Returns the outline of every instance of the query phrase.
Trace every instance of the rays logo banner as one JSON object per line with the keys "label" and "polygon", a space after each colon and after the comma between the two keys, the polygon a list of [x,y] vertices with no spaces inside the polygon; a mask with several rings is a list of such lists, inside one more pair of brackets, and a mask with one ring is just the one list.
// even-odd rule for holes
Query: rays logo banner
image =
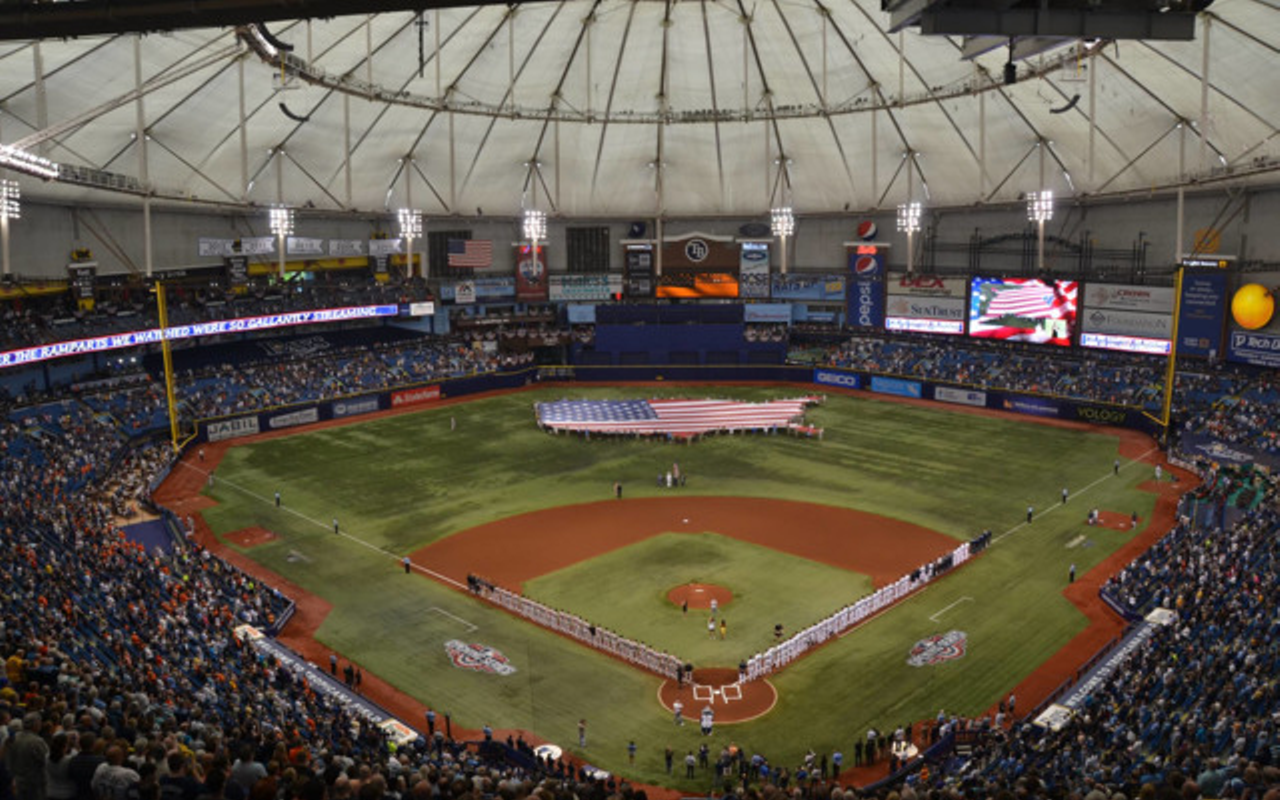
{"label": "rays logo banner", "polygon": [[509,675],[515,673],[516,669],[501,652],[489,646],[478,643],[466,643],[459,640],[449,640],[445,645],[446,652],[456,668],[501,675]]}
{"label": "rays logo banner", "polygon": [[937,634],[917,642],[910,651],[907,663],[914,667],[930,666],[958,659],[965,655],[967,646],[967,635],[964,631],[953,630],[943,634]]}

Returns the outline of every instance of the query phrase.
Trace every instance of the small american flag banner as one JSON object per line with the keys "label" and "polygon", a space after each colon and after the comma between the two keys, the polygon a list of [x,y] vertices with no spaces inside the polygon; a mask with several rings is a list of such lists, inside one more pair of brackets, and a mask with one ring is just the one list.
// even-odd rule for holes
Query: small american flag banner
{"label": "small american flag banner", "polygon": [[565,400],[535,404],[539,424],[546,429],[596,433],[691,436],[717,431],[763,431],[787,428],[800,422],[808,405],[820,401],[815,396],[755,403],[726,400],[653,399],[649,400]]}
{"label": "small american flag banner", "polygon": [[447,239],[447,266],[458,268],[486,268],[492,266],[493,252],[493,244],[491,240],[476,240],[454,239]]}

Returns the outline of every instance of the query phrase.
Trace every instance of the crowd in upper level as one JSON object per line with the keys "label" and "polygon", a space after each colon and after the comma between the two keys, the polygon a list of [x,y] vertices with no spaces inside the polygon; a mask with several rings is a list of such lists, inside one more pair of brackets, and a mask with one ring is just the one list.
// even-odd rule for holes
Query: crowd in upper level
{"label": "crowd in upper level", "polygon": [[[421,279],[381,282],[343,277],[319,282],[257,282],[241,293],[208,288],[198,288],[175,285],[167,290],[167,315],[170,326],[206,321],[258,316],[343,306],[397,304],[431,299],[431,292]],[[20,301],[0,304],[0,351],[56,342],[159,327],[155,300],[148,294],[150,286],[140,285],[117,299],[103,300],[87,311],[79,310],[68,295],[24,298]]]}
{"label": "crowd in upper level", "polygon": [[[497,327],[443,337],[419,337],[348,344],[315,352],[265,348],[256,358],[179,370],[175,389],[181,415],[188,421],[384,390],[399,386],[471,374],[516,369],[536,362],[528,337],[509,348],[505,329]],[[1124,404],[1158,412],[1163,399],[1163,362],[1146,357],[1100,352],[1084,354],[978,341],[959,341],[920,337],[857,335],[804,355],[818,365],[904,376],[981,388],[1062,396],[1079,400]],[[1203,433],[1230,444],[1280,456],[1280,385],[1273,372],[1220,363],[1187,361],[1177,375],[1175,406],[1178,432]],[[167,426],[167,408],[160,378],[142,374],[139,379],[85,390],[80,396],[94,410],[113,414],[127,432],[137,435]],[[752,326],[755,335],[777,340],[777,326]],[[573,338],[586,341],[589,326],[574,326]]]}

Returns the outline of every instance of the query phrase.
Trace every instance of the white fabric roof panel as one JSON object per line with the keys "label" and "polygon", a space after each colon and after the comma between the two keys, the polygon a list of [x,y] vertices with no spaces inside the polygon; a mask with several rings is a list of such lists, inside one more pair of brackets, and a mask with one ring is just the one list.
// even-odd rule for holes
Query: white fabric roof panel
{"label": "white fabric roof panel", "polygon": [[[192,30],[140,39],[146,125],[151,132],[146,178],[160,200],[192,197],[223,202],[312,204],[321,208],[379,211],[409,202],[434,214],[519,214],[530,159],[542,164],[537,203],[568,217],[650,215],[661,205],[669,214],[764,216],[772,203],[788,200],[802,213],[891,206],[910,197],[941,205],[1010,201],[1041,186],[1038,140],[1050,143],[1042,161],[1046,187],[1063,194],[1143,190],[1223,166],[1258,168],[1280,158],[1280,97],[1263,78],[1280,58],[1280,30],[1273,7],[1255,0],[1216,0],[1200,18],[1195,42],[1105,42],[1090,56],[1056,65],[1068,48],[1019,63],[1019,83],[1001,86],[1004,47],[964,62],[959,39],[890,33],[878,0],[851,0],[826,7],[813,0],[660,3],[649,0],[570,0],[425,11],[421,27],[411,11],[271,25],[272,36],[293,46],[288,90],[280,86],[279,70],[230,30]],[[0,142],[26,142],[64,163],[137,179],[134,35],[39,43],[46,92],[36,92],[33,44],[0,44]],[[1201,78],[1206,20],[1209,26],[1208,160],[1200,161]],[[91,201],[95,190],[57,183],[32,183],[28,195]],[[789,158],[790,191],[775,191],[777,158]],[[908,150],[918,153],[910,188],[902,159]],[[663,198],[655,196],[657,161],[664,163]],[[351,194],[346,191],[346,141],[350,141]],[[239,108],[247,113],[242,152]],[[1053,114],[1079,93],[1075,109]],[[286,150],[278,172],[274,150]]]}

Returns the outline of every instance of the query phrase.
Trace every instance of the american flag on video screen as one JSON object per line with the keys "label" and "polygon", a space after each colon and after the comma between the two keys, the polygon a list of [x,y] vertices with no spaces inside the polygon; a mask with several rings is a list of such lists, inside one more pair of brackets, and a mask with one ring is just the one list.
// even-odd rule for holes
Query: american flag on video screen
{"label": "american flag on video screen", "polygon": [[447,266],[458,268],[486,268],[492,265],[493,251],[493,244],[491,240],[468,240],[451,238],[447,240]]}
{"label": "american flag on video screen", "polygon": [[649,400],[565,400],[536,404],[537,417],[540,425],[548,428],[578,432],[694,435],[713,431],[782,428],[800,419],[807,405],[816,402],[816,397],[754,403],[725,400],[653,399]]}
{"label": "american flag on video screen", "polygon": [[1062,316],[1064,310],[1069,310],[1075,306],[1075,289],[1070,289],[1062,296],[1056,296],[1052,286],[1037,282],[1032,284],[1005,286],[997,288],[993,287],[994,293],[987,305],[985,315],[990,317],[1013,316],[1025,318],[1054,318]]}

